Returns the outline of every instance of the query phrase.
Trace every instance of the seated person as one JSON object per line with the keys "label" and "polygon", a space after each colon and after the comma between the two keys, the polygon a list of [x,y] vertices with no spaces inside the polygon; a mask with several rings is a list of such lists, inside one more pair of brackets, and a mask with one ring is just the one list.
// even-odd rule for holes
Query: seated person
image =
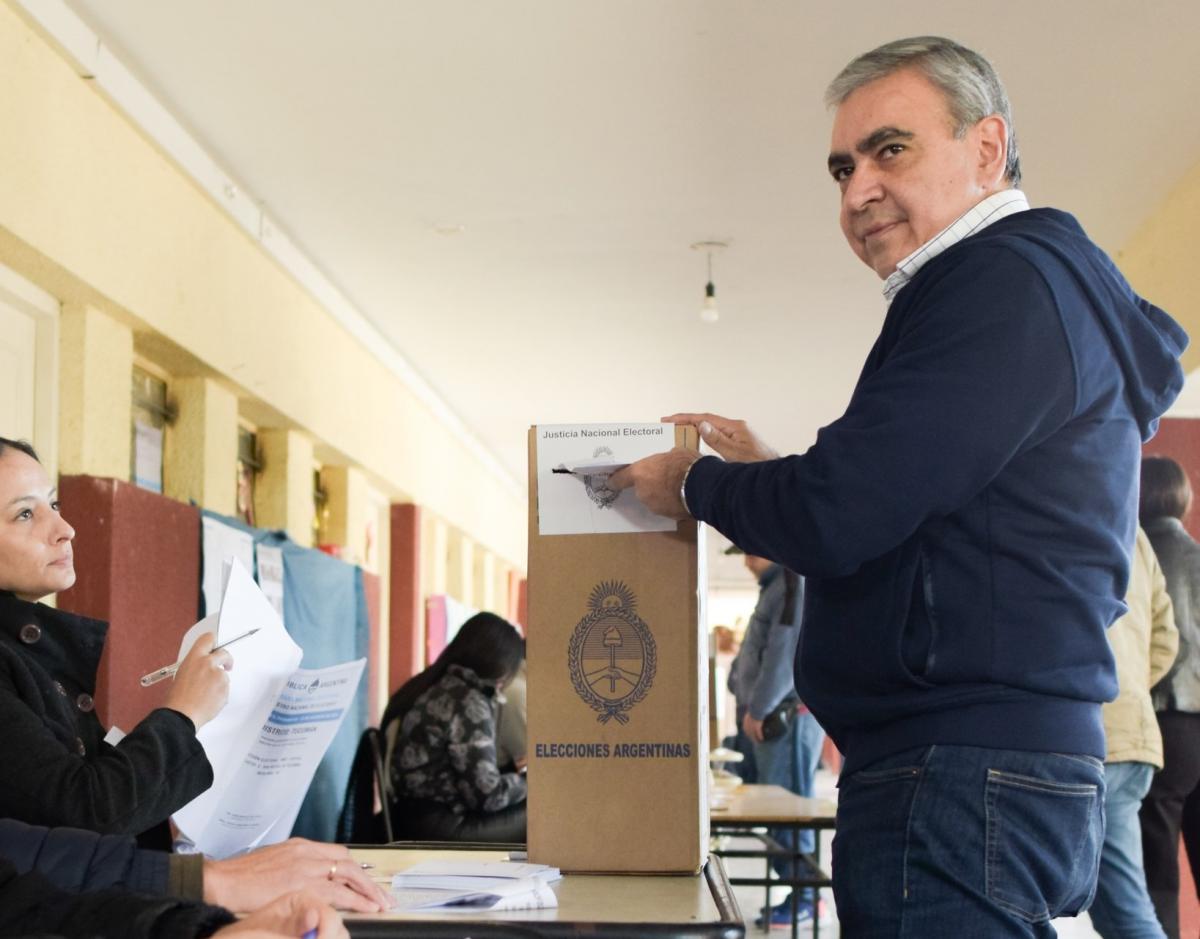
{"label": "seated person", "polygon": [[496,753],[496,694],[516,673],[523,658],[523,642],[515,627],[494,613],[480,613],[467,620],[433,665],[409,680],[391,697],[380,726],[389,743],[388,769],[392,790],[392,815],[397,837],[422,840],[524,843],[526,834],[526,780],[517,772],[500,773]]}
{"label": "seated person", "polygon": [[346,847],[295,838],[224,860],[211,860],[198,855],[176,855],[138,848],[130,836],[104,835],[78,829],[34,826],[8,819],[0,819],[0,862],[12,864],[18,874],[37,873],[59,889],[73,893],[119,888],[149,895],[166,895],[213,904],[241,914],[254,912],[293,891],[303,889],[315,899],[343,909],[373,914],[390,908],[390,897],[363,872]]}
{"label": "seated person", "polygon": [[12,864],[0,858],[0,939],[56,939],[198,939],[209,936],[232,939],[239,935],[249,939],[291,939],[303,935],[323,939],[349,939],[339,915],[323,903],[304,893],[289,893],[258,912],[238,922],[228,910],[192,901],[144,895],[121,889],[108,889],[86,894],[69,894],[36,873],[19,874]]}
{"label": "seated person", "polygon": [[75,581],[72,541],[75,532],[60,513],[55,487],[29,444],[0,438],[0,751],[6,756],[0,770],[0,816],[39,825],[80,827],[103,833],[141,834],[153,831],[142,843],[168,848],[167,818],[212,785],[212,769],[195,731],[218,713],[226,702],[232,658],[226,650],[211,652],[212,636],[201,637],[180,667],[164,706],[153,711],[114,747],[103,741],[106,733],[94,711],[95,679],[108,624],[37,604],[38,598],[69,588]]}
{"label": "seated person", "polygon": [[[66,826],[107,834],[141,835],[142,846],[170,847],[168,817],[211,785],[212,769],[195,732],[225,705],[232,659],[225,649],[211,654],[212,637],[202,637],[184,659],[163,707],[153,711],[115,746],[108,744],[91,700],[107,624],[37,604],[36,599],[68,588],[75,582],[72,543],[74,532],[60,514],[55,489],[30,445],[0,437],[0,754],[0,819],[47,826]],[[367,912],[379,909],[387,900],[369,879],[355,874],[343,848],[294,839],[282,845],[220,863],[198,858],[171,859],[169,875],[195,885],[184,894],[247,911],[286,891],[308,886],[341,907]],[[275,862],[285,862],[286,877],[276,877],[268,897],[256,892],[248,905],[244,891]],[[0,857],[11,828],[0,833]],[[334,877],[329,873],[339,858],[346,861]]]}
{"label": "seated person", "polygon": [[502,695],[498,696],[499,704],[497,714],[497,760],[500,767],[520,770],[526,765],[527,733],[527,671],[523,653],[521,665],[512,680],[504,687]]}

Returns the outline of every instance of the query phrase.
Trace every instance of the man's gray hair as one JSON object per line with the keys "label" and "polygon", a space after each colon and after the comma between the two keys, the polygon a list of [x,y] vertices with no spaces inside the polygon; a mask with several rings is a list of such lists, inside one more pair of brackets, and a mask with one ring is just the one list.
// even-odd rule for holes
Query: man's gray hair
{"label": "man's gray hair", "polygon": [[1001,80],[990,62],[979,54],[948,39],[934,36],[923,36],[892,41],[852,60],[827,87],[825,98],[828,107],[838,107],[858,88],[905,68],[915,68],[944,93],[954,125],[954,134],[961,138],[968,129],[986,117],[998,115],[1004,119],[1008,129],[1005,175],[1013,187],[1020,186],[1021,176],[1018,149],[1008,98]]}

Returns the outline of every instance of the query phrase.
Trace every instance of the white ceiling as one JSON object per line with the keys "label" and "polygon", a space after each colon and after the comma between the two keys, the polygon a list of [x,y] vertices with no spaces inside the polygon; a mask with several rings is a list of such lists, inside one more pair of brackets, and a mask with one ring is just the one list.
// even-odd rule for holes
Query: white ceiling
{"label": "white ceiling", "polygon": [[[749,418],[782,450],[803,450],[820,426],[839,415],[883,314],[877,279],[849,253],[836,227],[836,191],[824,170],[830,119],[821,102],[824,85],[852,56],[890,38],[928,32],[950,35],[990,56],[1008,83],[1031,201],[1073,210],[1102,245],[1114,252],[1200,155],[1195,42],[1200,33],[1200,4],[1192,0],[1017,0],[1001,5],[932,0],[840,6],[781,0],[339,0],[68,0],[73,8],[416,367],[516,479],[524,479],[525,429],[530,423],[653,419],[676,409],[706,409]],[[721,320],[708,326],[697,317],[705,278],[704,259],[688,245],[705,238],[732,242],[714,264]],[[437,226],[463,226],[460,234],[438,234]]]}

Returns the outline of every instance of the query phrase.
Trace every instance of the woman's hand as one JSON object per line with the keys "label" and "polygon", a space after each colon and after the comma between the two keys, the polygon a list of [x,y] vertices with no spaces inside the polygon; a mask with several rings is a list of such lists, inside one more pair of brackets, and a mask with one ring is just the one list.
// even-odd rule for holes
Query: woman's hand
{"label": "woman's hand", "polygon": [[207,860],[204,865],[204,900],[240,913],[255,910],[285,893],[300,888],[340,909],[366,913],[383,911],[390,907],[390,897],[366,874],[344,846],[293,838],[281,843],[257,849],[239,857],[219,861]]}
{"label": "woman's hand", "polygon": [[303,892],[293,892],[285,895],[240,921],[217,931],[213,937],[237,937],[241,939],[297,939],[314,931],[317,939],[349,939],[349,935],[338,913],[313,895]]}
{"label": "woman's hand", "polygon": [[229,696],[229,671],[233,666],[233,658],[227,650],[212,651],[216,635],[210,633],[202,636],[196,641],[184,659],[177,672],[164,705],[189,717],[197,729],[208,723],[224,706]]}

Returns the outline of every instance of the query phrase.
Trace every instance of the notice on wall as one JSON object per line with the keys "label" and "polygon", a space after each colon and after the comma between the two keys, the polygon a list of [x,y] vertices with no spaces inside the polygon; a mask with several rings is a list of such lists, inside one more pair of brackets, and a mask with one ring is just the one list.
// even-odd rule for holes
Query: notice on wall
{"label": "notice on wall", "polygon": [[226,585],[226,574],[230,563],[236,560],[246,571],[252,570],[254,565],[254,543],[251,534],[227,525],[212,517],[203,516],[201,520],[202,528],[202,558],[203,570],[201,587],[207,613],[215,612],[220,608]]}
{"label": "notice on wall", "polygon": [[260,589],[282,620],[284,616],[284,569],[282,548],[259,543],[255,545],[257,579]]}
{"label": "notice on wall", "polygon": [[672,449],[675,441],[675,425],[657,423],[615,424],[539,425],[535,428],[539,534],[544,535],[625,533],[676,530],[676,521],[652,513],[637,499],[632,490],[617,491],[608,486],[609,477],[620,468],[645,457]]}
{"label": "notice on wall", "polygon": [[139,487],[157,493],[162,493],[163,457],[163,447],[164,435],[162,429],[137,421],[134,425],[133,443],[134,451],[134,483]]}

